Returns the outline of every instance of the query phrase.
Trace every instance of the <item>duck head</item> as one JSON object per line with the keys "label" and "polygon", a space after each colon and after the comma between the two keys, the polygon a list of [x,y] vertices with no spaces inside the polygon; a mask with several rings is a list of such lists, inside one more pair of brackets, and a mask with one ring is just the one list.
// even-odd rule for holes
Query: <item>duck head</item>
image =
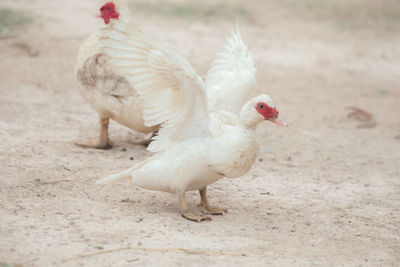
{"label": "duck head", "polygon": [[240,114],[240,119],[242,123],[246,126],[250,128],[255,128],[261,121],[267,120],[277,124],[281,126],[287,126],[287,123],[279,117],[279,112],[272,100],[268,95],[262,94],[252,99],[245,104],[242,108]]}
{"label": "duck head", "polygon": [[116,5],[112,2],[107,2],[107,3],[102,6],[101,5],[100,12],[101,12],[100,15],[97,16],[100,17],[104,20],[105,25],[106,23],[107,25],[110,21],[110,19],[117,19],[119,18],[119,14],[116,10]]}

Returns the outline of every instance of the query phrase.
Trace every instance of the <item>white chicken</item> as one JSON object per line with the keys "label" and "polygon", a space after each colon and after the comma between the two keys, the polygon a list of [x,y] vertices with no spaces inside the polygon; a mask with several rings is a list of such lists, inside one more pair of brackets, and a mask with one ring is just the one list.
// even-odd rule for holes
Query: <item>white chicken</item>
{"label": "white chicken", "polygon": [[[143,102],[143,117],[146,127],[152,127],[162,124],[161,130],[147,149],[155,154],[127,170],[101,179],[97,183],[110,183],[122,179],[131,178],[134,184],[147,189],[176,193],[179,199],[180,213],[184,218],[195,221],[211,220],[206,214],[222,215],[227,209],[213,207],[207,202],[206,187],[224,177],[232,178],[239,177],[248,172],[255,160],[259,147],[255,137],[255,127],[265,119],[283,126],[288,125],[279,118],[279,113],[270,97],[264,94],[254,98],[243,105],[249,93],[253,90],[255,79],[255,69],[252,58],[240,37],[239,32],[233,33],[213,63],[204,83],[189,63],[181,56],[142,33],[121,18],[111,20],[111,25],[102,29],[103,52],[110,57],[110,62],[127,80],[137,91]],[[185,191],[199,190],[201,198],[200,206],[203,213],[199,214],[190,211],[185,200]]]}
{"label": "white chicken", "polygon": [[[100,135],[98,140],[93,140],[88,143],[76,143],[78,146],[105,149],[109,149],[113,146],[108,136],[108,127],[110,118],[135,131],[142,133],[149,133],[157,131],[159,127],[156,125],[149,127],[145,127],[142,117],[142,102],[133,86],[129,83],[124,75],[118,74],[116,70],[109,62],[110,58],[106,54],[101,51],[100,36],[100,32],[96,32],[89,36],[79,49],[76,61],[75,70],[78,83],[79,91],[85,100],[98,112],[100,123]],[[101,7],[99,17],[103,18],[105,23],[108,24],[111,18],[118,18],[119,14],[114,3],[110,2]],[[119,8],[123,9],[125,3],[121,1]]]}

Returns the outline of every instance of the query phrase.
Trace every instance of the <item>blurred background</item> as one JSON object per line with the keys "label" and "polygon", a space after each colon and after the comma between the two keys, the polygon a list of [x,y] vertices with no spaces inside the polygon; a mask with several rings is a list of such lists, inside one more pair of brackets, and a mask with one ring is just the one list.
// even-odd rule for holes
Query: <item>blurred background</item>
{"label": "blurred background", "polygon": [[[87,252],[138,244],[139,240],[143,246],[206,248],[234,251],[245,254],[241,257],[220,256],[213,258],[182,254],[171,259],[168,254],[147,254],[139,251],[138,262],[149,265],[159,259],[178,264],[202,263],[298,265],[398,265],[400,261],[400,100],[400,4],[398,0],[341,0],[163,1],[129,0],[135,26],[185,56],[201,76],[205,76],[210,65],[225,39],[238,23],[243,39],[253,54],[257,69],[257,93],[268,93],[275,101],[282,117],[290,124],[286,129],[264,124],[257,129],[262,152],[252,170],[241,179],[217,182],[210,190],[210,199],[231,211],[225,216],[216,218],[209,224],[194,225],[182,220],[176,214],[176,199],[170,195],[142,190],[130,185],[114,185],[112,193],[94,185],[94,181],[101,177],[127,168],[147,157],[145,148],[132,145],[129,141],[139,135],[115,123],[110,126],[111,137],[117,147],[110,151],[87,150],[74,146],[73,142],[98,135],[97,115],[78,93],[73,68],[77,50],[87,36],[103,26],[103,21],[95,16],[104,1],[96,0],[77,1],[33,0],[0,0],[0,224],[5,227],[0,229],[0,260],[6,263],[59,264],[60,260]],[[82,264],[126,264],[133,257],[127,252],[81,259]],[[197,194],[193,193],[192,206],[197,200]]]}

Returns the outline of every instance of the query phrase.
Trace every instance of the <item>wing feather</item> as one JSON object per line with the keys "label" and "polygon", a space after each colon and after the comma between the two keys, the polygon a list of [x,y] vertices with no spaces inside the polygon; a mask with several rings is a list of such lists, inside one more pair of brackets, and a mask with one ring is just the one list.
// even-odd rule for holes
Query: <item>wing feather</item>
{"label": "wing feather", "polygon": [[151,39],[125,22],[118,20],[111,20],[110,26],[103,28],[101,40],[104,52],[111,57],[111,62],[136,90],[143,101],[143,118],[147,127],[163,124],[162,127],[148,149],[155,152],[167,149],[176,143],[185,139],[208,135],[208,109],[205,85],[190,64],[181,56],[157,42]]}
{"label": "wing feather", "polygon": [[206,85],[210,111],[216,111],[220,110],[232,112],[238,114],[242,106],[246,101],[249,96],[254,89],[256,78],[256,70],[252,55],[245,44],[242,40],[240,34],[238,27],[235,33],[234,32],[228,37],[221,50],[218,54],[206,76]]}

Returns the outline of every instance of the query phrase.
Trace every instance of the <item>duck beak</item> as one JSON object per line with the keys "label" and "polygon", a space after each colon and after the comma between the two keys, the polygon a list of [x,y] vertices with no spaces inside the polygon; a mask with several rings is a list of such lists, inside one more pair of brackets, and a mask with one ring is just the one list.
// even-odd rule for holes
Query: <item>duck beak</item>
{"label": "duck beak", "polygon": [[270,119],[271,122],[278,124],[278,125],[287,127],[288,125],[286,122],[279,117],[275,118],[277,119]]}

